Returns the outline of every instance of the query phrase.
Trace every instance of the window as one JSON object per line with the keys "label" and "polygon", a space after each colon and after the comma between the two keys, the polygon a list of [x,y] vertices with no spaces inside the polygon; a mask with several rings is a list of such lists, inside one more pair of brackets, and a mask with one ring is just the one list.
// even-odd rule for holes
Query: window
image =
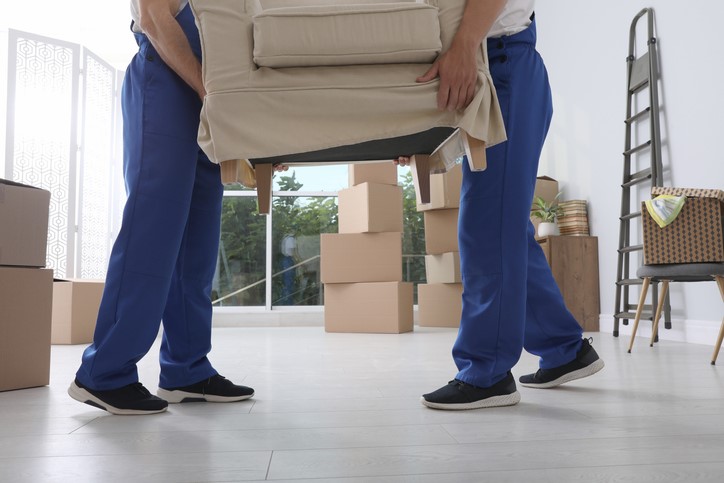
{"label": "window", "polygon": [[266,218],[257,214],[257,206],[255,193],[230,190],[225,195],[222,206],[221,233],[216,275],[212,287],[212,300],[215,307],[232,306],[266,306],[266,240],[267,222]]}
{"label": "window", "polygon": [[272,289],[272,305],[288,306],[313,305],[323,305],[323,289],[320,279],[320,234],[338,232],[337,213],[337,196],[324,197],[320,196],[311,197],[281,196],[273,200],[272,245],[273,266]]}
{"label": "window", "polygon": [[[319,306],[324,304],[323,289],[320,279],[320,233],[338,233],[337,190],[347,187],[347,167],[343,165],[300,167],[276,174],[274,180],[274,192],[271,215],[264,216],[257,214],[256,193],[250,190],[227,187],[222,212],[222,230],[218,264],[212,297],[215,307],[248,307]],[[399,182],[403,189],[403,214],[404,224],[402,268],[404,281],[416,283],[425,283],[425,249],[423,216],[416,209],[414,188],[409,170],[401,170]],[[310,183],[316,191],[308,190],[305,182]]]}

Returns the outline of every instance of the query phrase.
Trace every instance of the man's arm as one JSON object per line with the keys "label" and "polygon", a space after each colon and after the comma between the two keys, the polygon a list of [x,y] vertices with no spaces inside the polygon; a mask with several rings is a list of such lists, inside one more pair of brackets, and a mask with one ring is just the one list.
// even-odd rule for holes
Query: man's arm
{"label": "man's arm", "polygon": [[201,65],[192,51],[187,38],[175,18],[179,4],[179,0],[139,0],[140,16],[140,27],[148,37],[156,50],[167,65],[173,70],[190,86],[196,91],[202,100],[206,94],[202,81]]}
{"label": "man's arm", "polygon": [[428,82],[439,76],[440,80],[440,87],[438,93],[438,109],[443,110],[455,110],[467,107],[474,97],[477,80],[477,71],[476,54],[478,49],[508,0],[468,0],[461,23],[449,50],[441,54],[426,74],[419,78],[417,82]]}

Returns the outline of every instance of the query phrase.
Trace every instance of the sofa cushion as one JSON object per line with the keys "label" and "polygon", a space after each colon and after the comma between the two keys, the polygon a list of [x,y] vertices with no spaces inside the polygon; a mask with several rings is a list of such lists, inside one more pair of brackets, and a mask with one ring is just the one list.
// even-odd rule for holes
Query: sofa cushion
{"label": "sofa cushion", "polygon": [[323,5],[267,9],[253,18],[254,60],[257,66],[276,68],[404,63],[432,63],[441,51],[440,27],[437,8],[429,5],[405,2],[383,4]]}

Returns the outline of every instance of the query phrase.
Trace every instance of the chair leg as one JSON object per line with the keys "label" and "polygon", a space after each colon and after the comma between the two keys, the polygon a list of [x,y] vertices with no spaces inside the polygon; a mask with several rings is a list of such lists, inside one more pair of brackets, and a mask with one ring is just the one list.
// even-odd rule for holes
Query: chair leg
{"label": "chair leg", "polygon": [[[718,337],[715,345],[714,352],[712,356],[711,364],[714,365],[718,356],[722,343],[724,339],[724,318],[723,318]],[[724,277],[715,277],[723,300],[724,302]]]}
{"label": "chair leg", "polygon": [[484,171],[487,167],[486,147],[487,147],[485,142],[472,137],[468,133],[464,133],[464,138],[466,145],[466,149],[468,156],[468,163],[471,171]]}
{"label": "chair leg", "polygon": [[410,161],[410,166],[412,173],[414,186],[422,204],[430,203],[430,164],[428,155],[413,155]]}
{"label": "chair leg", "polygon": [[259,164],[255,167],[257,183],[258,212],[265,215],[270,214],[272,193],[273,173],[273,164]]}
{"label": "chair leg", "polygon": [[639,323],[645,302],[650,282],[650,278],[644,278],[638,305],[636,313],[629,346],[628,353],[631,353]]}
{"label": "chair leg", "polygon": [[661,317],[663,309],[665,304],[669,286],[669,281],[665,279],[662,283],[661,294],[660,294],[658,303],[653,323],[650,343],[650,347],[653,347],[657,334],[659,321]]}

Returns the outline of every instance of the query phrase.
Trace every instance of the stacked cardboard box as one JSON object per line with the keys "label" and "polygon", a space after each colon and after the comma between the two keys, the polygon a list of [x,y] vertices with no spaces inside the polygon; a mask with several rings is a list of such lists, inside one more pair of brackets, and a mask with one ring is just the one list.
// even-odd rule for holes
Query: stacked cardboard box
{"label": "stacked cardboard box", "polygon": [[339,192],[339,233],[321,235],[321,279],[324,284],[325,312],[325,331],[330,332],[391,333],[409,332],[413,330],[413,285],[402,281],[402,188],[397,185],[397,168],[390,162],[369,164],[350,164],[349,188]]}
{"label": "stacked cardboard box", "polygon": [[418,285],[418,313],[420,326],[437,327],[458,327],[462,309],[462,288],[458,247],[457,229],[462,168],[458,165],[447,173],[431,175],[430,186],[430,203],[422,204],[418,195],[417,210],[424,212],[426,257],[425,259],[427,283]]}
{"label": "stacked cardboard box", "polygon": [[88,344],[92,342],[97,317],[105,282],[101,280],[62,279],[64,280],[55,280],[53,287],[52,322],[51,344]]}
{"label": "stacked cardboard box", "polygon": [[666,187],[654,187],[652,191],[652,196],[666,195],[683,196],[687,198],[679,214],[669,225],[661,228],[650,215],[644,203],[642,203],[642,215],[644,260],[644,264],[724,263],[724,191],[716,189],[701,189]]}
{"label": "stacked cardboard box", "polygon": [[44,190],[0,179],[0,391],[42,386],[49,384],[50,362],[51,314],[53,282],[53,270],[45,269],[50,193]]}

